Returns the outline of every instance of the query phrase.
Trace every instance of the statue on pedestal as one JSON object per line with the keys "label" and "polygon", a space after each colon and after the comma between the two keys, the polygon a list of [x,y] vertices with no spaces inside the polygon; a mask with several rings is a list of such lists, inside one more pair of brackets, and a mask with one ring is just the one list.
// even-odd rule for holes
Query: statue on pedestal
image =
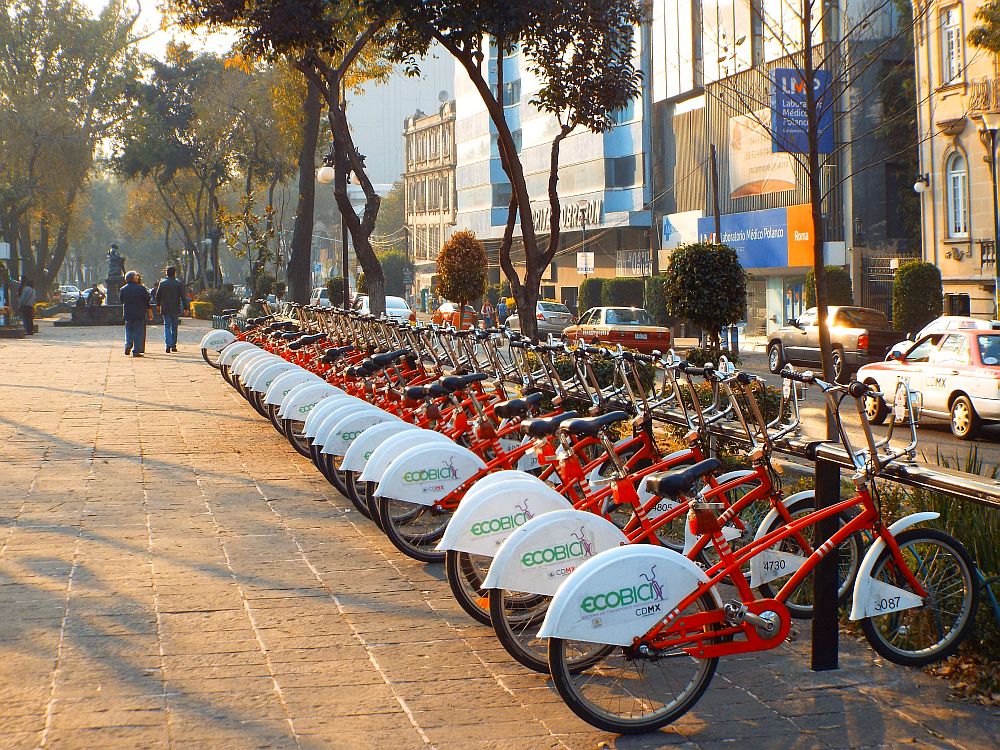
{"label": "statue on pedestal", "polygon": [[118,292],[125,282],[125,258],[118,253],[118,245],[112,244],[107,255],[108,269],[106,281],[107,295],[106,304],[119,303]]}

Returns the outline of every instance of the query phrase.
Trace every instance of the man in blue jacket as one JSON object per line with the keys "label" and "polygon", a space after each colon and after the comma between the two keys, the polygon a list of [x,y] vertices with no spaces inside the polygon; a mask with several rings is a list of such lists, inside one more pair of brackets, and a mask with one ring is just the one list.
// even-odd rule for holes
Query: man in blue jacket
{"label": "man in blue jacket", "polygon": [[131,271],[125,277],[126,283],[119,291],[120,300],[123,306],[123,313],[125,332],[125,356],[130,354],[134,357],[143,357],[146,334],[146,323],[148,312],[150,308],[150,296],[148,291],[140,282],[140,275],[135,271]]}
{"label": "man in blue jacket", "polygon": [[177,352],[176,348],[179,320],[182,310],[189,310],[189,303],[183,283],[176,279],[176,270],[174,266],[166,267],[166,278],[160,281],[155,291],[155,301],[163,318],[164,328],[164,340],[166,353]]}

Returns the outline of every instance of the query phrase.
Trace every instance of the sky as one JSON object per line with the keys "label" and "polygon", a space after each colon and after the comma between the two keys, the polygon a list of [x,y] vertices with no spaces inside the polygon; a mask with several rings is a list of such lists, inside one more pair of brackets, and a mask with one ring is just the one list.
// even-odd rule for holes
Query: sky
{"label": "sky", "polygon": [[[167,44],[171,39],[186,40],[195,51],[207,50],[221,53],[230,49],[230,39],[226,34],[189,33],[176,28],[160,29],[163,19],[159,6],[162,0],[128,0],[129,7],[141,7],[139,27],[152,35],[140,44],[140,48],[143,52],[158,57],[162,57]],[[107,5],[108,0],[80,0],[84,5],[92,9],[95,14]]]}

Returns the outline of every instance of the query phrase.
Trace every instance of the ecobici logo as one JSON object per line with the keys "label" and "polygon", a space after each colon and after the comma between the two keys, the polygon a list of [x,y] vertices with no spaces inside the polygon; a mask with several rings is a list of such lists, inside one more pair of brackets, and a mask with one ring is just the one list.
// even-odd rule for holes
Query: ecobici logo
{"label": "ecobici logo", "polygon": [[[584,525],[579,530],[571,533],[573,541],[530,551],[523,554],[521,558],[522,567],[531,568],[538,566],[567,560],[589,558],[595,553],[592,539],[587,536]],[[556,571],[562,574],[568,574],[573,568]]]}
{"label": "ecobici logo", "polygon": [[437,468],[428,468],[414,471],[410,471],[403,474],[403,481],[407,483],[419,483],[423,482],[449,480],[458,478],[458,472],[454,465],[454,458],[451,458],[448,462]]}
{"label": "ecobici logo", "polygon": [[362,430],[357,430],[355,431],[350,431],[342,433],[342,440],[345,442],[349,442],[354,440],[361,434]]}
{"label": "ecobici logo", "polygon": [[528,505],[528,500],[526,499],[520,504],[515,504],[517,512],[474,523],[470,528],[470,532],[475,536],[481,536],[511,530],[519,527],[534,517]]}
{"label": "ecobici logo", "polygon": [[581,601],[580,608],[584,613],[591,614],[639,605],[634,612],[638,617],[659,612],[662,605],[654,603],[664,601],[664,589],[661,583],[656,580],[655,573],[656,565],[653,565],[649,573],[642,573],[638,574],[647,582],[633,586],[625,587],[594,595],[587,596]]}

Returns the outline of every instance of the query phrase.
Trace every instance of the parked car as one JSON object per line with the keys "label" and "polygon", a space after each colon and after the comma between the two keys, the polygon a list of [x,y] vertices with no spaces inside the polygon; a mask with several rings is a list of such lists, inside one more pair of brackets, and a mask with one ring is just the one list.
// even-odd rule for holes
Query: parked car
{"label": "parked car", "polygon": [[[829,306],[828,311],[828,325],[832,342],[834,375],[838,382],[844,382],[863,365],[883,359],[888,348],[898,340],[899,333],[892,330],[885,315],[874,309],[852,306]],[[793,319],[770,335],[767,350],[769,370],[777,374],[786,363],[818,367],[821,363],[819,340],[819,328],[816,308],[809,308],[797,319]]]}
{"label": "parked car", "polygon": [[[416,316],[405,300],[399,297],[391,296],[386,296],[386,316],[391,319],[403,322],[416,322]],[[362,313],[366,314],[370,313],[369,299],[369,295],[360,295],[354,301],[354,309]]]}
{"label": "parked car", "polygon": [[883,395],[866,398],[866,410],[871,421],[877,424],[885,420],[890,406],[885,400],[893,398],[899,381],[906,379],[916,396],[922,419],[927,417],[949,421],[953,435],[964,440],[971,440],[977,437],[984,423],[1000,421],[1000,331],[966,329],[940,333],[932,333],[919,339],[905,352],[888,361],[866,365],[858,371],[858,379],[876,387]]}
{"label": "parked car", "polygon": [[328,289],[325,287],[316,287],[312,290],[309,301],[309,305],[324,307],[332,307],[333,305],[329,297]]}
{"label": "parked car", "polygon": [[654,350],[665,351],[671,346],[671,334],[668,328],[657,326],[651,315],[643,308],[615,307],[596,307],[586,311],[575,325],[567,327],[562,333],[565,341],[615,345],[619,344],[649,354]]}
{"label": "parked car", "polygon": [[[546,301],[539,301],[536,306],[537,331],[540,336],[546,336],[550,334],[560,336],[568,326],[576,324],[576,320],[567,306],[561,303]],[[506,325],[514,330],[521,331],[519,317],[516,311],[506,320]]]}
{"label": "parked car", "polygon": [[[439,325],[452,325],[459,328],[459,307],[457,303],[447,302],[443,302],[439,307],[432,315],[432,323]],[[472,307],[466,304],[462,322],[464,328],[474,327],[478,326],[479,318],[479,313]]]}
{"label": "parked car", "polygon": [[913,343],[932,333],[943,333],[955,330],[989,330],[995,328],[1000,328],[1000,321],[992,321],[964,316],[946,316],[935,319],[925,326],[914,336],[908,335],[906,339],[894,345],[886,354],[886,360],[892,359],[896,353],[902,354],[912,347]]}
{"label": "parked car", "polygon": [[58,289],[59,299],[61,302],[75,304],[81,295],[81,291],[76,285],[60,285]]}

